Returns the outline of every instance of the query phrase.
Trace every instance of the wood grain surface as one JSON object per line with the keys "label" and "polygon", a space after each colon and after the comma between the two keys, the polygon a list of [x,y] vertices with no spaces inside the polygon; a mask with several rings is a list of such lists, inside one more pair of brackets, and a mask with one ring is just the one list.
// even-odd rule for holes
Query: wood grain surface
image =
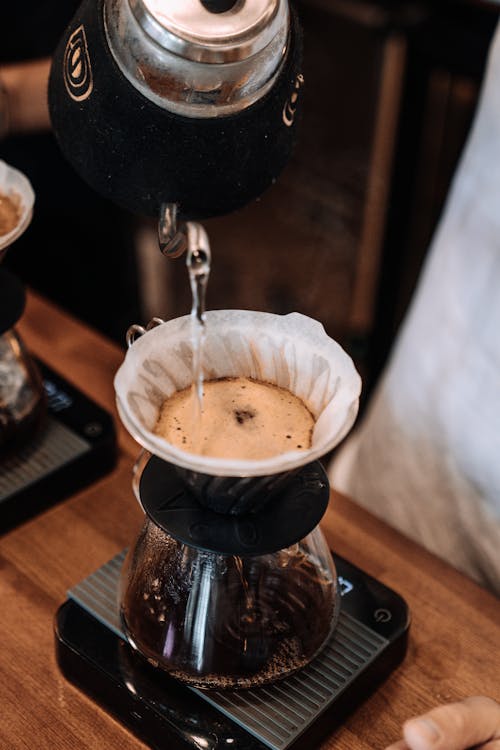
{"label": "wood grain surface", "polygon": [[[115,469],[104,477],[0,538],[0,750],[111,750],[134,750],[145,746],[62,676],[55,661],[53,625],[56,609],[66,599],[66,591],[134,540],[143,517],[131,490],[131,469],[140,449],[119,423],[114,404],[113,378],[125,351],[31,292],[26,310],[17,328],[30,350],[115,416],[120,454]],[[481,693],[499,699],[500,601],[356,505],[352,500],[332,492],[331,504],[321,525],[329,542],[337,552],[400,593],[407,600],[412,616],[408,653],[403,663],[321,746],[333,750],[381,750],[400,737],[400,726],[406,718],[439,702]]]}

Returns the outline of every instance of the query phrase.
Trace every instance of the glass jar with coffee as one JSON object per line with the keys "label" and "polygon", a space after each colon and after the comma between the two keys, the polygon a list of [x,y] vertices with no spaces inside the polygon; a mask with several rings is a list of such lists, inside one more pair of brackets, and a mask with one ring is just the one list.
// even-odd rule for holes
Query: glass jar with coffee
{"label": "glass jar with coffee", "polygon": [[145,454],[135,475],[134,488],[147,516],[136,543],[128,552],[121,577],[120,607],[123,628],[130,642],[149,660],[183,682],[201,688],[245,688],[275,681],[301,668],[317,654],[333,632],[338,616],[339,596],[333,559],[317,524],[328,503],[328,483],[320,465],[309,465],[257,512],[234,515],[217,513],[198,503],[176,471],[163,461]]}
{"label": "glass jar with coffee", "polygon": [[[15,276],[0,266],[0,450],[2,454],[18,447],[33,436],[44,423],[46,414],[46,399],[42,381],[37,365],[31,357],[15,327],[24,310],[25,296],[24,284]],[[26,229],[31,221],[35,196],[30,182],[22,172],[0,160],[0,262],[15,241]]]}

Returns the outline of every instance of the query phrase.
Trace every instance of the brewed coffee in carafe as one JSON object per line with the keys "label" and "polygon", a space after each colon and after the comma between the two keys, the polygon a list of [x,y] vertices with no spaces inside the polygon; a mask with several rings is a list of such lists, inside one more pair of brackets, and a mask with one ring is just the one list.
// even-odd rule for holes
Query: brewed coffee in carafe
{"label": "brewed coffee in carafe", "polygon": [[[185,683],[202,688],[245,688],[276,681],[300,669],[316,655],[331,635],[337,619],[339,602],[336,576],[331,554],[317,525],[299,541],[277,550],[272,547],[301,534],[301,520],[306,531],[325,510],[329,487],[320,467],[308,467],[289,484],[285,491],[257,513],[225,517],[198,504],[179,482],[172,469],[163,467],[153,458],[144,464],[136,477],[138,493],[148,515],[138,539],[129,551],[122,571],[120,598],[122,625],[131,643],[150,661]],[[303,513],[304,504],[316,506],[315,513]],[[286,517],[295,514],[295,523],[289,524]],[[164,482],[162,493],[152,486]],[[269,529],[265,536],[261,530],[264,525]]]}

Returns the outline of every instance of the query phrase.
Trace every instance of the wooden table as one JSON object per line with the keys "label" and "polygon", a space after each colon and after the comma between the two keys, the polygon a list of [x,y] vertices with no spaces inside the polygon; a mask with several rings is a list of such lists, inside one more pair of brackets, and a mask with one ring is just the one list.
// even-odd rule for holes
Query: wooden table
{"label": "wooden table", "polygon": [[[0,750],[34,749],[131,750],[145,746],[62,677],[55,662],[53,620],[56,609],[66,598],[66,591],[133,541],[143,518],[131,491],[131,469],[140,449],[121,426],[114,405],[113,375],[123,360],[124,351],[34,294],[30,294],[25,313],[17,328],[31,351],[115,416],[120,451],[116,468],[102,479],[0,538]],[[362,704],[341,727],[326,740],[322,747],[338,750],[371,750],[384,747],[398,738],[403,720],[438,703],[474,694],[487,694],[499,700],[500,601],[342,496],[332,493],[331,505],[321,525],[333,549],[404,596],[412,613],[409,649],[404,662],[372,697]]]}

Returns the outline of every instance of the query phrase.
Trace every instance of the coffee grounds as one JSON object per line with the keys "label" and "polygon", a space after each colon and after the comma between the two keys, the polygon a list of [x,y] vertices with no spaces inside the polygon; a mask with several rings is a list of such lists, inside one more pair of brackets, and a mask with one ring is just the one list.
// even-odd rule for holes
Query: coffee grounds
{"label": "coffee grounds", "polygon": [[12,231],[18,224],[20,217],[20,212],[17,200],[2,193],[0,193],[0,235],[5,235]]}
{"label": "coffee grounds", "polygon": [[154,431],[173,445],[189,452],[211,457],[256,460],[267,458],[292,450],[306,450],[311,447],[314,418],[305,404],[288,390],[266,382],[240,377],[205,381],[203,388],[203,405],[201,421],[194,406],[194,396],[190,387],[173,394],[162,406]]}

